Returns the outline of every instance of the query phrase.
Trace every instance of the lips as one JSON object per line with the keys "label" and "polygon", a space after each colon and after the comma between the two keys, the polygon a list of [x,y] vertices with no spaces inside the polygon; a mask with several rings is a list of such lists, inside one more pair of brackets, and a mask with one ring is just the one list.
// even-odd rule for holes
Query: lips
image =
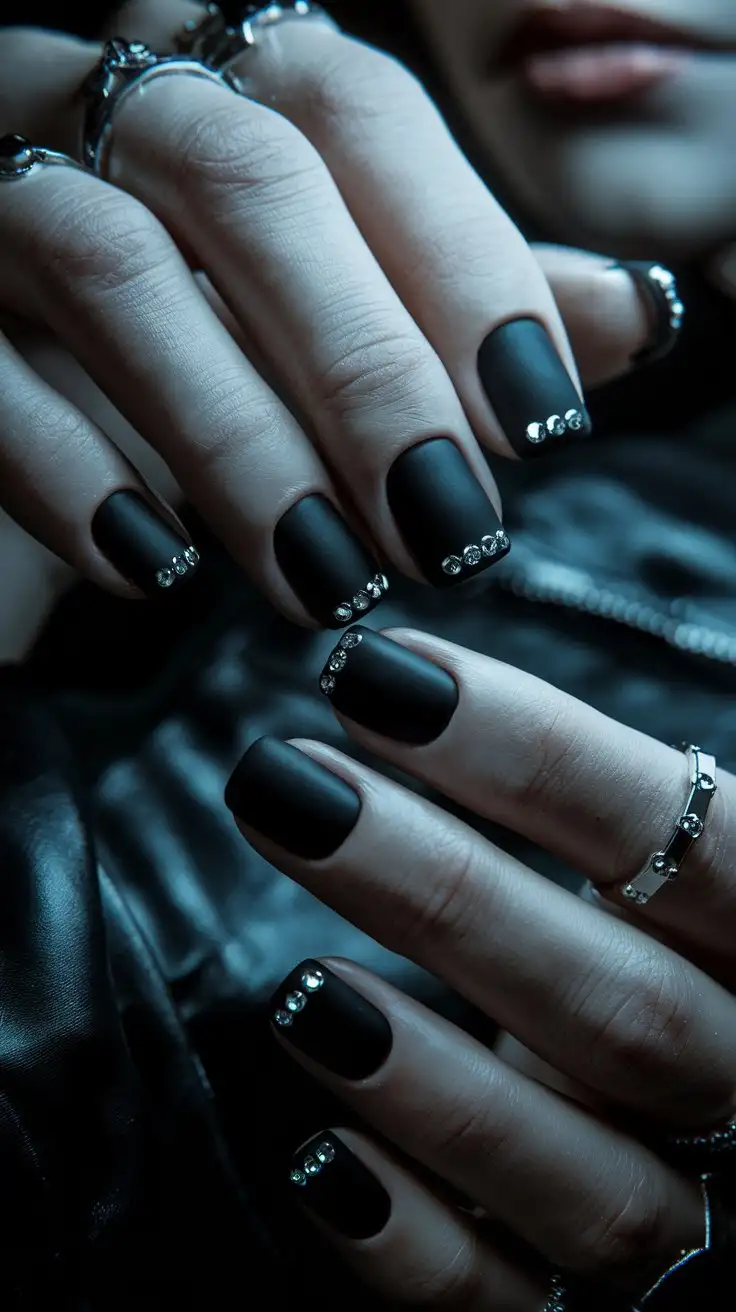
{"label": "lips", "polygon": [[657,21],[631,12],[585,3],[574,3],[564,7],[537,7],[528,11],[512,31],[501,49],[498,60],[499,69],[511,69],[532,57],[555,51],[592,46],[618,46],[626,44],[659,48],[713,51],[722,47],[707,41],[693,33],[669,27]]}

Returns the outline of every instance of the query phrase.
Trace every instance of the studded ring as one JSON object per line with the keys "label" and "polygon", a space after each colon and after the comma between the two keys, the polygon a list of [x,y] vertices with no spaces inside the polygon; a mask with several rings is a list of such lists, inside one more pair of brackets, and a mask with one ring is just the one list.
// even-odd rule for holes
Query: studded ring
{"label": "studded ring", "polygon": [[710,805],[717,790],[715,758],[702,752],[698,746],[683,744],[680,748],[686,755],[689,765],[689,792],[684,808],[677,820],[674,833],[665,847],[653,853],[635,878],[610,890],[599,890],[605,897],[616,891],[627,902],[637,905],[646,905],[655,894],[678,877],[682,866],[694,843],[702,837]]}
{"label": "studded ring", "polygon": [[680,298],[674,273],[657,263],[642,261],[621,261],[617,267],[623,268],[630,276],[644,297],[651,311],[653,321],[651,339],[633,358],[632,363],[636,366],[645,366],[665,357],[675,346],[682,328],[685,314],[685,306]]}
{"label": "studded ring", "polygon": [[12,181],[29,174],[39,167],[50,165],[62,165],[86,172],[82,165],[66,154],[35,146],[26,138],[17,134],[6,134],[0,138],[0,181]]}
{"label": "studded ring", "polygon": [[262,32],[286,19],[318,19],[337,29],[336,25],[321,6],[308,0],[294,0],[291,5],[272,3],[264,6],[246,5],[243,16],[237,24],[231,26],[219,7],[213,3],[207,4],[203,17],[186,23],[176,43],[179,53],[198,59],[211,68],[223,72],[246,51],[256,45]]}

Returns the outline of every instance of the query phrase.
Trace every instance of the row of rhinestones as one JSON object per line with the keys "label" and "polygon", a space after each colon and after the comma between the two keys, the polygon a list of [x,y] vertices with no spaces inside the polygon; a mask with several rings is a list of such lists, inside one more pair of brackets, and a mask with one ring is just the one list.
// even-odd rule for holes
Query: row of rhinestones
{"label": "row of rhinestones", "polygon": [[566,1289],[561,1278],[555,1274],[552,1279],[551,1292],[542,1312],[566,1312]]}
{"label": "row of rhinestones", "polygon": [[682,327],[685,312],[685,307],[679,298],[675,277],[670,271],[659,265],[650,267],[649,278],[661,288],[668,303],[670,327],[676,332]]}
{"label": "row of rhinestones", "polygon": [[182,576],[198,565],[200,557],[195,547],[191,546],[185,549],[182,555],[172,558],[171,565],[160,569],[156,574],[156,581],[159,587],[166,589],[173,585],[177,576]]}
{"label": "row of rhinestones", "polygon": [[382,574],[377,574],[365,587],[357,592],[349,602],[342,603],[335,608],[333,617],[342,623],[349,623],[353,620],[355,612],[359,613],[367,611],[370,607],[372,602],[378,602],[389,589],[388,579]]}
{"label": "row of rhinestones", "polygon": [[324,984],[324,974],[317,969],[303,971],[300,980],[300,987],[292,990],[286,995],[284,1007],[276,1010],[273,1016],[274,1023],[281,1028],[287,1028],[292,1025],[294,1016],[305,1009],[308,999],[308,995],[318,992]]}
{"label": "row of rhinestones", "polygon": [[565,413],[564,417],[556,414],[549,416],[545,421],[530,423],[526,430],[526,436],[529,442],[536,445],[544,442],[550,437],[561,437],[568,431],[580,431],[584,425],[584,417],[580,410],[570,409]]}
{"label": "row of rhinestones", "polygon": [[320,679],[320,689],[327,697],[334,691],[336,684],[335,676],[341,672],[347,661],[347,651],[356,647],[363,641],[361,634],[353,633],[347,633],[342,638],[340,642],[330,655],[325,669]]}
{"label": "row of rhinestones", "polygon": [[314,1153],[308,1154],[303,1159],[302,1166],[293,1168],[290,1173],[290,1179],[293,1184],[304,1187],[307,1183],[309,1178],[318,1175],[324,1167],[333,1161],[336,1155],[334,1146],[328,1142],[324,1141],[318,1145]]}
{"label": "row of rhinestones", "polygon": [[480,545],[470,544],[464,548],[462,555],[449,555],[442,563],[442,568],[445,573],[452,576],[457,576],[466,568],[470,569],[476,567],[485,558],[490,558],[507,549],[510,545],[509,539],[503,530],[499,530],[493,535],[486,535],[481,540]]}
{"label": "row of rhinestones", "polygon": [[[643,873],[650,869],[656,874],[665,877],[672,882],[677,876],[680,868],[675,864],[668,861],[664,852],[656,852],[650,859],[650,863]],[[686,812],[677,819],[677,828],[685,832],[694,843],[704,833],[704,823],[695,813]],[[636,881],[623,885],[621,892],[627,900],[640,905],[646,905],[651,895],[637,890]],[[699,791],[713,793],[716,789],[715,781],[703,771],[697,771],[693,787]]]}

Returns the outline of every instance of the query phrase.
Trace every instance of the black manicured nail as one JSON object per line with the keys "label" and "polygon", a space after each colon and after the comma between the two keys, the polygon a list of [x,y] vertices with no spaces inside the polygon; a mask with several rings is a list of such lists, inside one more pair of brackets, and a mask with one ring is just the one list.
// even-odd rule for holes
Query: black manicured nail
{"label": "black manicured nail", "polygon": [[676,280],[672,272],[657,262],[647,261],[621,261],[616,267],[625,271],[632,279],[645,302],[651,319],[651,337],[649,342],[632,356],[632,364],[637,367],[643,367],[667,356],[677,343],[685,314],[685,308],[679,296]]}
{"label": "black manicured nail", "polygon": [[307,610],[326,628],[340,628],[372,610],[382,599],[389,585],[377,564],[328,499],[317,493],[298,500],[282,517],[275,528],[274,544],[277,560],[287,580]]}
{"label": "black manicured nail", "polygon": [[232,775],[225,792],[226,804],[239,820],[294,855],[307,859],[323,859],[336,852],[352,831],[358,819],[361,803],[358,793],[335,774],[296,748],[274,737],[262,737],[251,746]]}
{"label": "black manicured nail", "polygon": [[323,964],[306,960],[289,975],[273,996],[271,1006],[271,1022],[291,1043],[320,1065],[349,1081],[365,1079],[380,1069],[388,1057],[392,1046],[392,1032],[388,1021],[376,1007]]}
{"label": "black manicured nail", "polygon": [[384,1229],[391,1215],[391,1200],[389,1194],[377,1178],[334,1132],[329,1131],[313,1138],[295,1155],[289,1177],[298,1201],[311,1210],[323,1221],[344,1237],[360,1241],[376,1236]]}
{"label": "black manicured nail", "polygon": [[407,546],[427,579],[436,586],[447,586],[477,574],[507,554],[510,544],[492,504],[457,445],[449,438],[434,438],[407,449],[396,459],[388,474],[387,493],[391,511]]}
{"label": "black manicured nail", "polygon": [[509,322],[493,330],[482,343],[478,357],[480,379],[504,433],[517,454],[524,459],[543,454],[571,440],[588,436],[591,430],[589,416],[549,334],[537,320],[524,318]]}
{"label": "black manicured nail", "polygon": [[97,510],[91,524],[92,535],[96,545],[120,573],[150,597],[159,597],[177,585],[197,568],[199,557],[198,551],[167,522],[142,495],[135,491],[124,490],[113,493]]}
{"label": "black manicured nail", "polygon": [[372,731],[399,742],[421,745],[433,742],[447,727],[457,707],[459,695],[457,684],[448,672],[422,656],[380,634],[356,625],[346,633],[329,657],[320,679],[320,688],[340,712]]}

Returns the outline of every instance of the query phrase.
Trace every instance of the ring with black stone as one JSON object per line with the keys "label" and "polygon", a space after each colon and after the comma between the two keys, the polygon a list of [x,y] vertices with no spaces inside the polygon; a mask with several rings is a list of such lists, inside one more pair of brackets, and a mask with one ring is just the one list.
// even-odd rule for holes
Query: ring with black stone
{"label": "ring with black stone", "polygon": [[55,165],[63,165],[84,171],[79,163],[66,154],[35,146],[26,138],[18,134],[6,134],[0,138],[0,181],[12,181],[32,173],[38,166]]}

